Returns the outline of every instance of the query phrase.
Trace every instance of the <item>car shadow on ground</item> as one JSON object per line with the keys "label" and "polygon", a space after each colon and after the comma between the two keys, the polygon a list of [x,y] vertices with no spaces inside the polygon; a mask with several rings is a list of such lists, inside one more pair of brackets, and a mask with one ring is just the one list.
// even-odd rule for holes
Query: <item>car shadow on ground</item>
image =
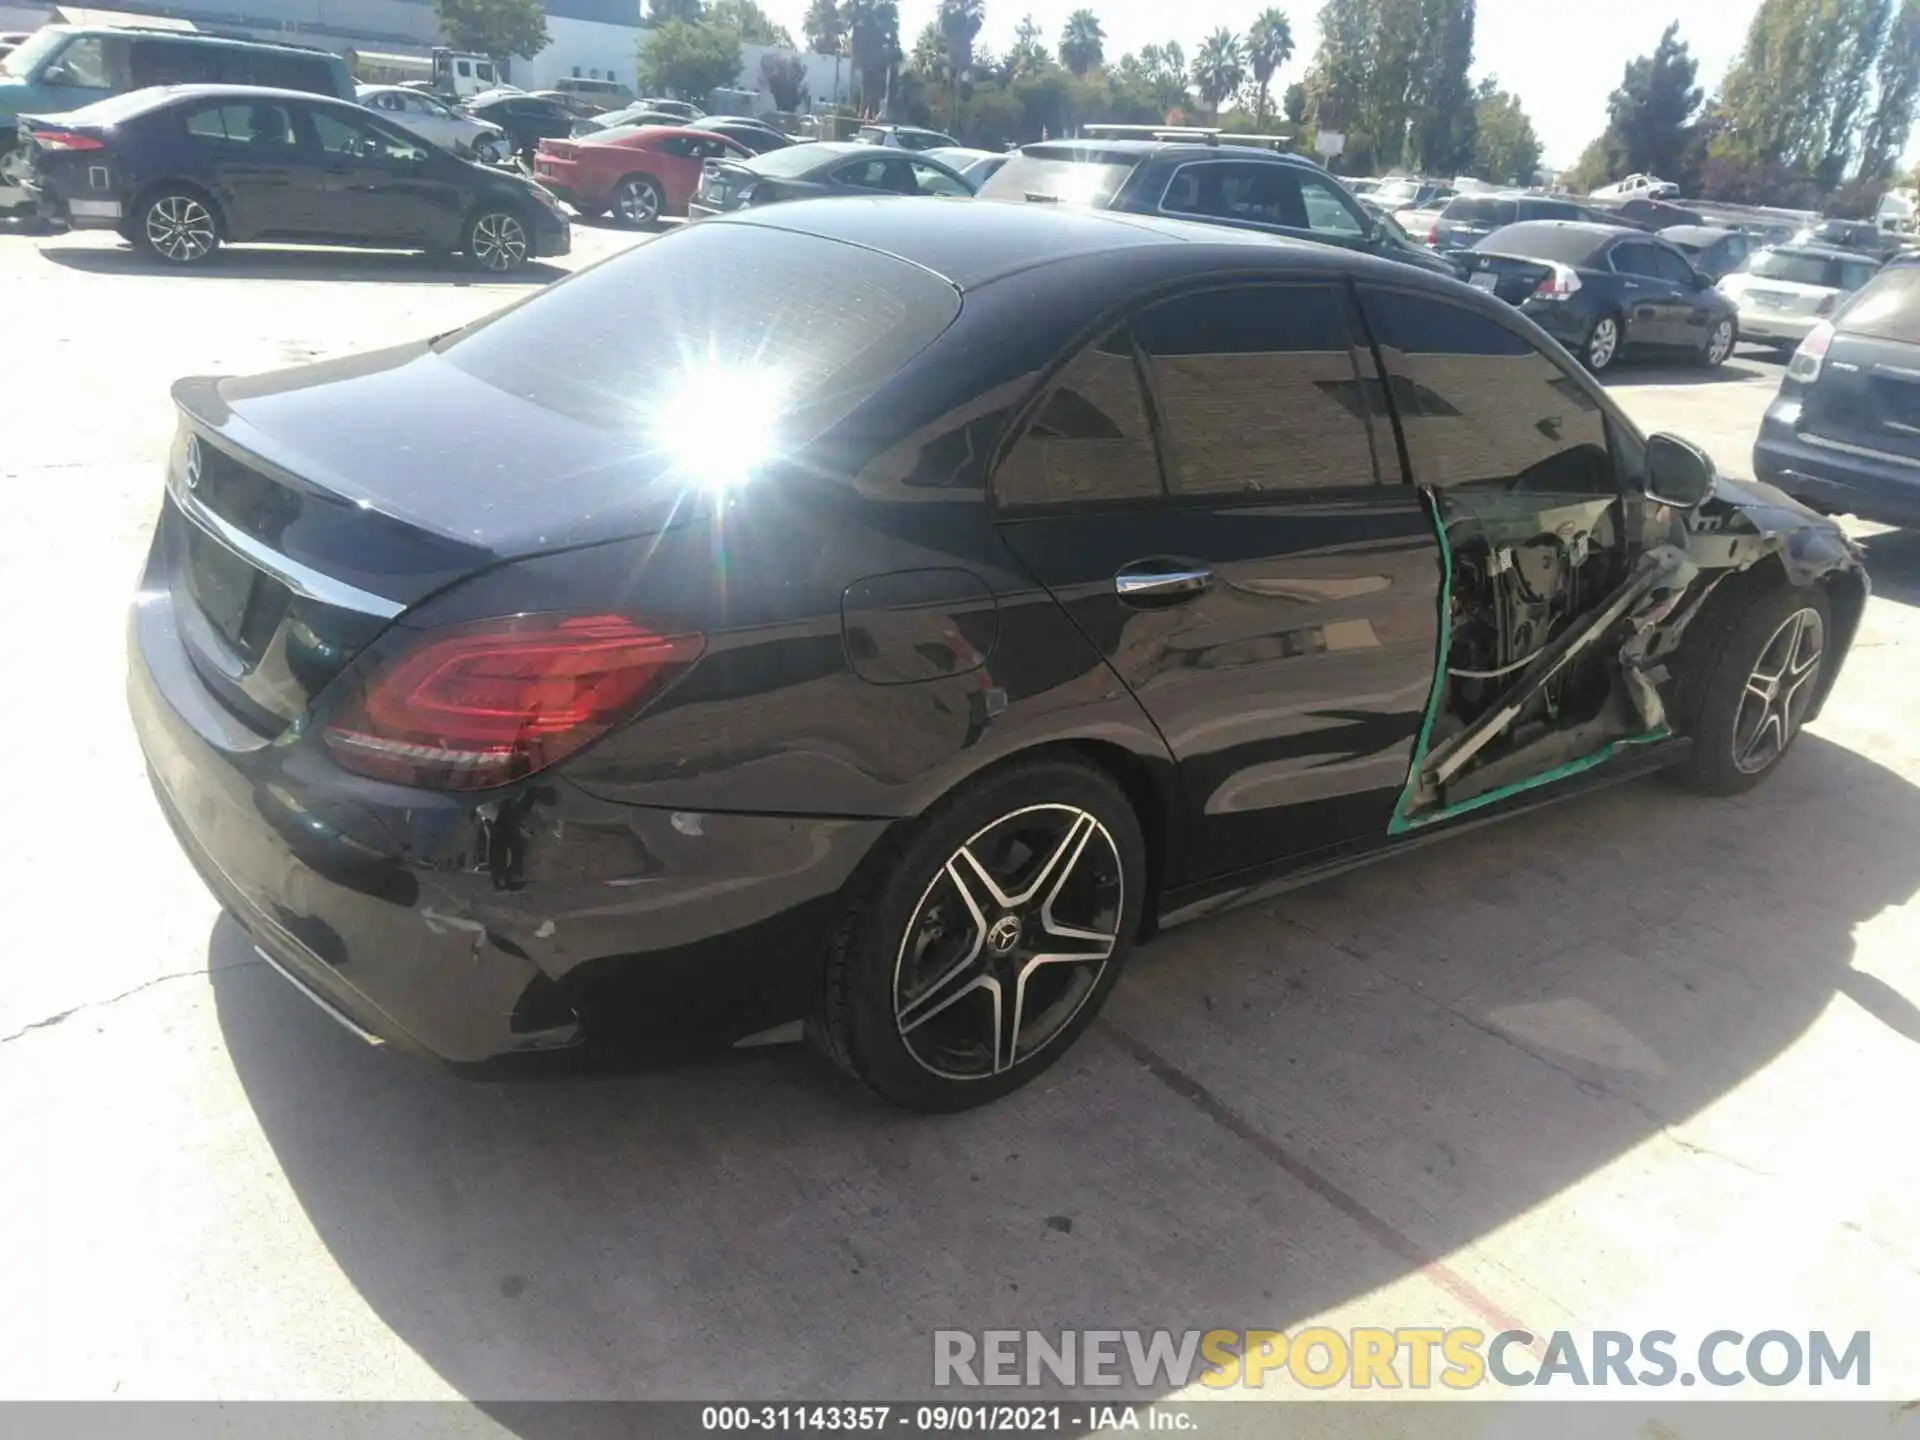
{"label": "car shadow on ground", "polygon": [[1777,382],[1782,372],[1781,364],[1769,352],[1748,350],[1745,354],[1738,351],[1719,367],[1708,368],[1687,357],[1643,356],[1637,353],[1630,359],[1623,359],[1603,375],[1603,382],[1610,387],[1642,385],[1702,385],[1758,380]]}
{"label": "car shadow on ground", "polygon": [[671,1073],[510,1082],[463,1080],[358,1044],[261,964],[225,920],[210,939],[211,981],[230,1059],[293,1192],[339,1266],[386,1325],[459,1392],[474,1400],[929,1395],[936,1328],[1288,1327],[1419,1271],[1489,1332],[1526,1317],[1526,1276],[1509,1277],[1498,1301],[1447,1281],[1449,1257],[1648,1141],[1709,1155],[1684,1181],[1709,1190],[1794,1159],[1713,1153],[1671,1132],[1762,1069],[1843,994],[1911,1040],[1920,1030],[1912,1002],[1850,967],[1855,928],[1920,891],[1920,794],[1897,773],[1811,734],[1769,784],[1739,800],[1708,801],[1651,780],[1548,808],[1160,938],[1138,952],[1108,1011],[1075,1051],[1027,1091],[968,1115],[918,1119],[884,1110],[793,1047],[741,1053]]}
{"label": "car shadow on ground", "polygon": [[1874,595],[1909,605],[1920,606],[1920,529],[1887,529],[1871,535],[1855,537],[1865,554],[1865,562]]}
{"label": "car shadow on ground", "polygon": [[335,282],[440,283],[450,285],[541,285],[563,277],[567,271],[541,261],[530,261],[519,270],[505,275],[479,271],[457,256],[429,256],[419,252],[281,247],[222,248],[201,265],[181,266],[156,260],[127,245],[111,248],[42,245],[39,253],[48,260],[71,269],[104,275],[162,276],[183,278],[301,280]]}

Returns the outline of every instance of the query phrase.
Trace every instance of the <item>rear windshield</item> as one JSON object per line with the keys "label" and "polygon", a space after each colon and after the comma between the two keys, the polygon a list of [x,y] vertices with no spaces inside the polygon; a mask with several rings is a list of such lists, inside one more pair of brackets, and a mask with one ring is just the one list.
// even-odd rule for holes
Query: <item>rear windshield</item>
{"label": "rear windshield", "polygon": [[1448,203],[1443,212],[1443,219],[1474,225],[1507,225],[1513,222],[1517,213],[1516,202],[1509,200],[1496,200],[1476,198],[1457,197]]}
{"label": "rear windshield", "polygon": [[985,182],[978,194],[987,199],[1055,201],[1103,208],[1111,202],[1137,165],[1137,156],[1092,148],[1076,152],[1048,151],[1016,154]]}
{"label": "rear windshield", "polygon": [[1908,344],[1920,345],[1920,266],[1903,266],[1883,271],[1857,293],[1840,318],[1838,328],[1845,333]]}
{"label": "rear windshield", "polygon": [[770,151],[740,163],[756,173],[775,177],[790,178],[809,173],[844,153],[834,148],[816,144],[801,144]]}
{"label": "rear windshield", "polygon": [[952,285],[907,262],[866,249],[796,232],[724,222],[687,227],[578,274],[528,301],[436,344],[445,361],[511,396],[600,428],[655,435],[663,446],[684,443],[684,436],[667,437],[669,423],[711,424],[719,435],[750,410],[788,446],[809,441],[867,397],[951,324],[961,305]]}
{"label": "rear windshield", "polygon": [[1478,241],[1472,248],[1479,251],[1541,259],[1577,267],[1587,263],[1608,237],[1552,224],[1520,223],[1501,228]]}
{"label": "rear windshield", "polygon": [[1740,267],[1743,272],[1762,278],[1813,286],[1830,286],[1834,284],[1833,263],[1829,257],[1788,250],[1764,249],[1752,253]]}

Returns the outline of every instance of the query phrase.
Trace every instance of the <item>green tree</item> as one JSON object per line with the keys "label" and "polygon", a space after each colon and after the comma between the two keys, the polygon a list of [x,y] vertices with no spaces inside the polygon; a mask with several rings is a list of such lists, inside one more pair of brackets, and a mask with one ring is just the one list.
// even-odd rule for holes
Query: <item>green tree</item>
{"label": "green tree", "polygon": [[1075,76],[1082,76],[1101,65],[1104,59],[1104,32],[1101,22],[1091,9],[1081,8],[1069,15],[1064,25],[1058,50],[1060,63]]}
{"label": "green tree", "polygon": [[1886,177],[1907,146],[1915,115],[1916,100],[1920,100],[1920,0],[1905,0],[1891,22],[1877,66],[1876,98],[1862,135],[1859,177],[1863,179]]}
{"label": "green tree", "polygon": [[785,112],[798,112],[805,109],[809,98],[806,65],[796,54],[783,55],[768,53],[762,55],[760,63],[761,76],[777,110]]}
{"label": "green tree", "polygon": [[1264,125],[1271,108],[1270,86],[1274,76],[1293,57],[1295,46],[1288,17],[1277,8],[1268,8],[1258,15],[1249,30],[1247,38],[1247,59],[1257,91],[1255,106],[1255,118]]}
{"label": "green tree", "polygon": [[1516,97],[1498,88],[1495,77],[1486,77],[1476,93],[1474,173],[1481,178],[1499,184],[1532,185],[1543,150],[1532,125]]}
{"label": "green tree", "polygon": [[1222,27],[1207,35],[1194,59],[1191,74],[1195,90],[1216,120],[1221,104],[1238,90],[1246,78],[1246,55],[1244,41],[1230,30]]}
{"label": "green tree", "polygon": [[1282,113],[1288,122],[1296,126],[1304,125],[1307,113],[1307,90],[1304,82],[1295,82],[1287,87],[1283,95]]}
{"label": "green tree", "polygon": [[704,0],[648,0],[648,16],[650,23],[658,25],[677,20],[692,23],[697,22],[704,18]]}
{"label": "green tree", "polygon": [[702,104],[713,89],[736,84],[743,64],[738,34],[726,27],[672,19],[648,31],[639,53],[638,76],[642,92],[682,95]]}
{"label": "green tree", "polygon": [[1471,163],[1473,157],[1476,101],[1469,76],[1475,48],[1476,0],[1424,0],[1412,68],[1408,113],[1410,155],[1426,174],[1452,175]]}
{"label": "green tree", "polygon": [[1855,148],[1859,126],[1868,120],[1865,103],[1871,76],[1883,44],[1889,0],[1763,0],[1751,22],[1742,52],[1724,82],[1720,101],[1727,125],[1714,144],[1717,156],[1740,161],[1764,175],[1773,164],[1836,179]]}
{"label": "green tree", "polygon": [[1043,39],[1043,31],[1035,18],[1031,13],[1024,15],[1016,27],[1014,41],[1002,63],[1009,82],[1021,75],[1040,74],[1052,63]]}
{"label": "green tree", "polygon": [[545,13],[538,0],[436,0],[436,11],[442,33],[453,48],[500,58],[511,56],[532,57],[549,44]]}
{"label": "green tree", "polygon": [[1678,21],[1668,24],[1652,54],[1636,57],[1625,65],[1621,83],[1608,100],[1609,122],[1601,152],[1606,156],[1606,180],[1618,179],[1629,173],[1652,173],[1678,182],[1683,176],[1693,138],[1692,123],[1704,96],[1696,84],[1697,64],[1686,43],[1678,38]]}
{"label": "green tree", "polygon": [[755,0],[713,0],[706,13],[705,19],[708,23],[725,26],[734,30],[743,43],[795,49],[791,33],[784,27],[774,22]]}
{"label": "green tree", "polygon": [[975,43],[984,24],[984,0],[941,0],[935,17],[946,42],[951,73],[957,78],[973,67]]}
{"label": "green tree", "polygon": [[862,109],[883,110],[886,101],[888,81],[892,68],[900,59],[897,0],[845,0],[845,26]]}

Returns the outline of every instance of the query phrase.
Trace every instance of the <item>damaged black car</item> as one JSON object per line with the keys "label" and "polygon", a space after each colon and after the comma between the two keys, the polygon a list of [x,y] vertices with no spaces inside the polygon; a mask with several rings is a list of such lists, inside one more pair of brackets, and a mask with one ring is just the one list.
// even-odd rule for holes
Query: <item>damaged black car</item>
{"label": "damaged black car", "polygon": [[1744,790],[1780,766],[1832,687],[1868,599],[1858,553],[1837,527],[1767,486],[1727,481],[1684,439],[1642,436],[1571,357],[1517,310],[1456,282],[1339,249],[1134,216],[1037,206],[922,206],[881,199],[790,204],[685,227],[440,339],[257,378],[182,381],[162,514],[131,621],[129,701],[157,795],[189,856],[264,957],[361,1038],[463,1064],[556,1049],[609,1054],[806,1035],[828,1059],[897,1105],[949,1111],[1006,1094],[1054,1062],[1093,1020],[1134,944],[1160,928],[1602,783],[1661,769],[1710,794]]}

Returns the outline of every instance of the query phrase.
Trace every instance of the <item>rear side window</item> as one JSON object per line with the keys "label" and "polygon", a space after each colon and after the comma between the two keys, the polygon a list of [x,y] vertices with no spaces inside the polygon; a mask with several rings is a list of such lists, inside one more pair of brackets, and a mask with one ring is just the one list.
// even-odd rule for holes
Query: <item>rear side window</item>
{"label": "rear side window", "polygon": [[711,425],[715,444],[750,418],[783,447],[809,441],[868,397],[945,330],[960,311],[953,286],[912,264],[872,251],[805,234],[745,225],[713,225],[677,231],[570,278],[531,300],[459,332],[438,346],[446,362],[510,397],[671,450],[699,443],[698,427]]}
{"label": "rear side window", "polygon": [[205,139],[262,147],[291,148],[296,142],[289,115],[285,107],[272,104],[229,104],[193,110],[185,119],[185,127],[189,134]]}
{"label": "rear side window", "polygon": [[1653,249],[1654,272],[1659,278],[1683,285],[1692,283],[1695,272],[1690,264],[1680,255],[1656,245]]}
{"label": "rear side window", "polygon": [[1323,285],[1257,285],[1229,286],[1167,300],[1143,313],[1134,330],[1150,361],[1152,381],[1166,440],[1167,487],[1171,497],[1238,497],[1375,483],[1372,449],[1345,310],[1337,291]]}
{"label": "rear side window", "polygon": [[134,88],[165,85],[214,83],[230,78],[221,73],[218,61],[220,52],[214,46],[166,40],[135,40],[129,47],[129,75]]}
{"label": "rear side window", "polygon": [[1517,207],[1514,201],[1502,201],[1480,198],[1457,197],[1447,203],[1443,215],[1446,220],[1472,225],[1500,226],[1514,223],[1517,217]]}
{"label": "rear side window", "polygon": [[1161,494],[1159,468],[1131,344],[1123,330],[1088,348],[1067,365],[1037,413],[995,472],[994,489],[997,502],[1007,507],[1151,500]]}
{"label": "rear side window", "polygon": [[1389,367],[1391,387],[1417,484],[1442,488],[1478,483],[1520,492],[1607,495],[1618,491],[1602,410],[1581,382],[1519,334],[1463,306],[1433,297],[1369,289],[1363,292],[1367,312]]}
{"label": "rear side window", "polygon": [[237,53],[239,70],[248,77],[240,82],[271,88],[287,89],[319,94],[332,94],[335,89],[332,70],[324,59],[257,51]]}
{"label": "rear side window", "polygon": [[1855,296],[1843,313],[1838,327],[1845,333],[1902,343],[1920,345],[1920,266],[1900,266],[1881,272]]}
{"label": "rear side window", "polygon": [[1627,243],[1614,246],[1609,256],[1612,267],[1617,273],[1656,277],[1659,273],[1655,247],[1642,243]]}
{"label": "rear side window", "polygon": [[1578,219],[1579,208],[1567,202],[1540,200],[1518,203],[1519,218],[1548,220],[1559,219]]}

